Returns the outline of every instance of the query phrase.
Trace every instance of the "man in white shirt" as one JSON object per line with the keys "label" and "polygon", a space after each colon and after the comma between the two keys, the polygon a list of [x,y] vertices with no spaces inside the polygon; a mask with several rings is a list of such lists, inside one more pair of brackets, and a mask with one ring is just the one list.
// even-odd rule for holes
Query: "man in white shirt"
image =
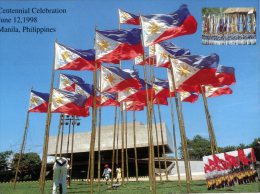
{"label": "man in white shirt", "polygon": [[61,184],[61,188],[62,194],[67,194],[67,178],[68,164],[68,160],[66,158],[62,157],[57,157],[57,158],[54,164],[53,169],[53,190],[52,194],[57,194],[57,189],[59,186],[59,184]]}

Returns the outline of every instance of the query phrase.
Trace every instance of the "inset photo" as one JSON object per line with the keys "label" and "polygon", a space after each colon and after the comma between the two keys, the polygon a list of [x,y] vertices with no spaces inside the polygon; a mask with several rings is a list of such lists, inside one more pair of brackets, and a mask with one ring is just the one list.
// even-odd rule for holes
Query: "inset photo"
{"label": "inset photo", "polygon": [[205,45],[256,45],[256,9],[253,7],[239,7],[241,8],[235,7],[237,8],[202,8],[202,44]]}

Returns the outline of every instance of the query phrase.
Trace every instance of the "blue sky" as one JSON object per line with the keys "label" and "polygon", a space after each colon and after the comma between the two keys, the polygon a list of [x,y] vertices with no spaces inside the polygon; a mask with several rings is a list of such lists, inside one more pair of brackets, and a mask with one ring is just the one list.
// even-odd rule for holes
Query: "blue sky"
{"label": "blue sky", "polygon": [[[0,33],[0,54],[1,62],[0,81],[1,85],[0,114],[0,151],[9,150],[18,151],[22,138],[31,87],[36,91],[49,92],[55,40],[75,48],[86,49],[94,48],[94,33],[95,25],[98,29],[107,30],[118,28],[118,8],[134,13],[150,14],[161,13],[169,13],[175,11],[182,4],[187,4],[190,11],[198,22],[198,31],[194,34],[176,38],[170,41],[181,47],[190,49],[193,54],[207,55],[216,52],[220,57],[220,62],[223,66],[235,66],[237,83],[232,88],[234,94],[215,98],[208,99],[209,107],[212,118],[217,140],[219,146],[246,144],[252,143],[253,139],[260,136],[259,118],[260,114],[260,102],[259,98],[260,90],[260,81],[259,38],[255,46],[205,46],[201,44],[201,8],[206,7],[256,7],[258,14],[259,8],[258,0],[249,0],[245,1],[239,0],[211,0],[195,1],[139,0],[127,1],[123,0],[91,1],[75,0],[75,1],[1,1],[1,8],[60,8],[67,9],[67,14],[53,14],[21,15],[20,16],[37,16],[38,23],[30,25],[40,27],[56,27],[56,32],[37,35],[33,33]],[[208,138],[207,128],[202,99],[201,97],[196,104],[183,104],[183,108],[187,137],[192,138],[196,133]],[[27,140],[26,151],[34,151],[40,154],[42,150],[43,137],[45,128],[46,114],[30,113],[29,132]],[[113,125],[114,107],[102,108],[102,125]],[[171,132],[170,107],[161,107],[163,120]],[[91,127],[91,117],[81,119],[81,126],[76,128],[76,132],[88,131]],[[88,83],[92,83],[92,72],[86,71],[82,72],[62,72],[80,76]],[[50,135],[57,135],[58,119],[59,114],[53,114]],[[160,78],[166,78],[166,69],[155,69],[155,75]],[[138,112],[137,121],[147,122],[144,112]],[[12,18],[20,15],[14,14],[7,15],[0,14],[0,17]],[[123,68],[131,67],[132,62],[123,62]],[[259,19],[257,13],[257,37],[259,37]],[[177,127],[177,143],[180,144],[179,131]],[[57,78],[59,71],[55,75],[55,86],[58,85]],[[128,121],[132,121],[132,113],[129,113]],[[1,26],[13,26],[14,24],[1,24]],[[133,26],[122,25],[121,28],[128,28]],[[141,76],[143,71],[138,66]]]}

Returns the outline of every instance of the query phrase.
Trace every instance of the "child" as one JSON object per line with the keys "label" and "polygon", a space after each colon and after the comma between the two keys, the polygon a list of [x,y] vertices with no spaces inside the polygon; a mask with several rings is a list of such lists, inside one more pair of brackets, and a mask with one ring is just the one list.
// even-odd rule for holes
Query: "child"
{"label": "child", "polygon": [[106,185],[108,181],[110,178],[110,174],[112,170],[110,169],[108,164],[105,164],[104,168],[105,167],[103,174],[102,175],[104,178],[105,176],[106,183]]}

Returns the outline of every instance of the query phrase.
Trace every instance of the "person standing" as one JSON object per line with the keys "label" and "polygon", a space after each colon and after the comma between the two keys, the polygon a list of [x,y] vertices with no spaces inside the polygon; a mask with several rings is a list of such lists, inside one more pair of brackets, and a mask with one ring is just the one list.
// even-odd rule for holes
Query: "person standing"
{"label": "person standing", "polygon": [[109,167],[109,165],[107,164],[105,164],[104,169],[102,176],[105,178],[106,182],[107,185],[107,181],[108,182],[110,178],[110,174],[112,171]]}
{"label": "person standing", "polygon": [[67,176],[68,164],[68,160],[66,158],[62,157],[57,157],[57,158],[54,164],[53,169],[53,189],[52,194],[57,194],[57,189],[61,184],[61,188],[60,190],[62,194],[67,194]]}
{"label": "person standing", "polygon": [[119,182],[121,179],[121,169],[117,164],[116,167],[116,178],[117,182],[115,183],[119,183]]}

